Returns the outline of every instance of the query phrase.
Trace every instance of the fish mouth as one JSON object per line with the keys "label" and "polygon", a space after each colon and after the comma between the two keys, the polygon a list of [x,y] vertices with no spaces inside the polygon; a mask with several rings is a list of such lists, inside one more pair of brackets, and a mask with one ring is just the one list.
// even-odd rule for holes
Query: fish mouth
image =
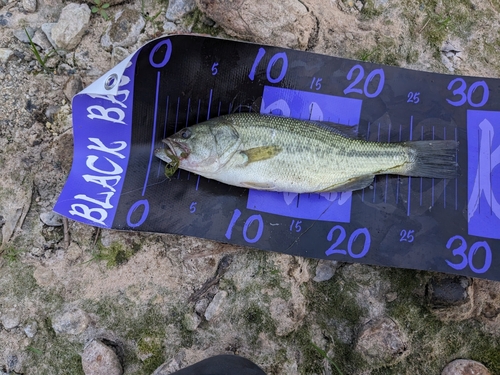
{"label": "fish mouth", "polygon": [[[161,160],[167,163],[169,163],[173,162],[173,158],[169,157],[166,151],[168,150],[164,148],[156,148],[154,151],[154,155]],[[171,156],[173,156],[172,154]]]}
{"label": "fish mouth", "polygon": [[178,142],[175,141],[171,139],[168,138],[161,141],[166,145],[174,155],[181,160],[185,159],[189,156],[190,152],[189,148],[185,144]]}

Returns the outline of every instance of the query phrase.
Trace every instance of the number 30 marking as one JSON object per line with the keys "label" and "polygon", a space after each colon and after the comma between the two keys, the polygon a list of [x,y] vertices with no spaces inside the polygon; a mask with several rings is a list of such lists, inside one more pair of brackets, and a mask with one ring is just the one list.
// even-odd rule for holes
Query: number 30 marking
{"label": "number 30 marking", "polygon": [[[468,265],[473,272],[479,274],[485,273],[490,268],[492,260],[492,256],[491,249],[486,241],[480,241],[476,242],[471,246],[467,256],[466,253],[468,247],[466,241],[462,236],[456,235],[449,239],[446,245],[447,249],[451,249],[451,248],[455,241],[459,241],[460,243],[458,247],[452,250],[453,256],[458,256],[462,258],[462,261],[459,263],[453,263],[448,260],[445,260],[450,267],[457,270],[462,270]],[[476,268],[473,263],[474,256],[480,248],[483,248],[485,252],[485,256],[484,265],[480,268]]]}
{"label": "number 30 marking", "polygon": [[[469,105],[473,107],[481,107],[485,105],[488,100],[489,96],[489,90],[488,86],[485,81],[478,81],[474,83],[467,89],[467,85],[464,79],[460,78],[454,78],[449,84],[447,88],[449,90],[453,90],[452,92],[453,96],[458,96],[461,98],[455,101],[448,99],[446,99],[448,103],[454,106],[460,106],[468,102]],[[480,102],[473,102],[472,97],[478,87],[483,87],[483,94],[482,98]],[[458,82],[459,86],[455,89],[453,88]]]}

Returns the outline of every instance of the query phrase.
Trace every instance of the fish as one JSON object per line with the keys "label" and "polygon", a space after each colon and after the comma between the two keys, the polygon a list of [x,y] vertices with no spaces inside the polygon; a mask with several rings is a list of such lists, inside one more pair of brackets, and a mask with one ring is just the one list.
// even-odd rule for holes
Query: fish
{"label": "fish", "polygon": [[386,174],[431,178],[457,178],[458,164],[456,160],[458,142],[454,140],[426,140],[389,143],[368,141],[353,137],[331,124],[256,113],[235,113],[218,117],[184,128],[161,142],[167,147],[155,149],[155,156],[167,163],[166,174],[171,176],[177,167],[226,184],[246,188],[269,191],[300,193],[342,192],[362,189],[372,184],[375,176]]}

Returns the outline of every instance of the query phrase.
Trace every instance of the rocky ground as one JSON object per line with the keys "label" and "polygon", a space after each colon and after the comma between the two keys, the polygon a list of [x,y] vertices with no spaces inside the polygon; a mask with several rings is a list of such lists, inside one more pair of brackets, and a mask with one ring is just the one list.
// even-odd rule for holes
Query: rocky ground
{"label": "rocky ground", "polygon": [[[97,0],[93,3],[62,2],[58,0],[0,0],[0,370],[0,374],[148,374],[165,375],[215,354],[232,353],[249,358],[270,374],[500,374],[500,283],[431,273],[313,260],[237,247],[188,237],[107,231],[67,221],[50,213],[72,164],[71,97],[147,41],[167,33],[196,32],[429,71],[500,78],[500,0],[362,0],[284,0],[278,3],[247,0],[139,0]],[[192,294],[211,278],[213,285],[204,293]]]}

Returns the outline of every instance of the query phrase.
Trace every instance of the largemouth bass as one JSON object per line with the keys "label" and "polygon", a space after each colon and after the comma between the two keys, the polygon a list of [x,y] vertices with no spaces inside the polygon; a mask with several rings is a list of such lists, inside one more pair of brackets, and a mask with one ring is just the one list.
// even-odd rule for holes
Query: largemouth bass
{"label": "largemouth bass", "polygon": [[[302,193],[348,191],[365,188],[372,183],[375,175],[386,174],[434,178],[455,178],[457,174],[456,154],[458,143],[452,140],[414,141],[395,143],[383,143],[366,141],[346,136],[335,128],[325,124],[254,113],[240,113],[222,116],[185,128],[163,140],[167,147],[155,150],[155,155],[168,163],[177,163],[179,168],[231,185],[262,190]],[[165,170],[170,175],[176,167]]]}

